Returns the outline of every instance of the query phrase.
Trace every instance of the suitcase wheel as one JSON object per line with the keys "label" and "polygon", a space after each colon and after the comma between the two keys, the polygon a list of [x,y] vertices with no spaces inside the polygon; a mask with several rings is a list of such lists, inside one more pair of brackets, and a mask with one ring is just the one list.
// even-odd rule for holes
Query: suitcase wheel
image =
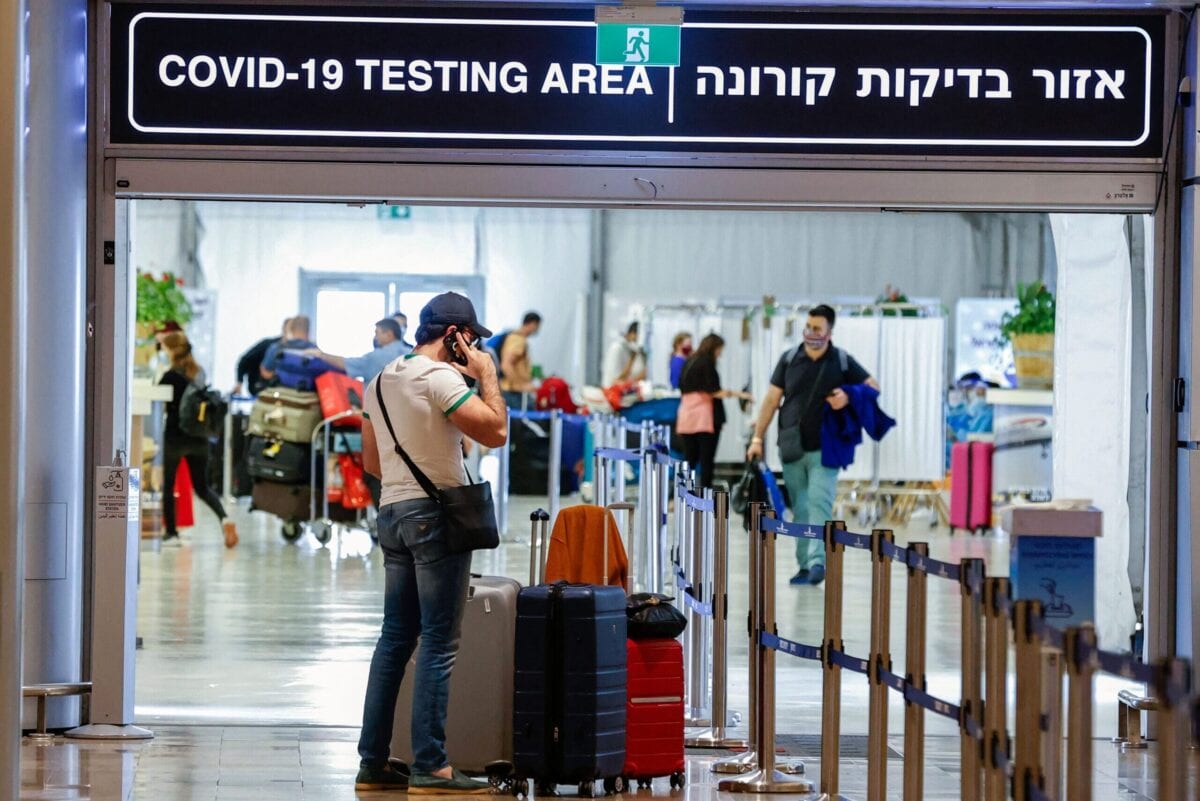
{"label": "suitcase wheel", "polygon": [[607,795],[618,794],[624,794],[626,787],[626,780],[621,776],[604,779],[604,790]]}
{"label": "suitcase wheel", "polygon": [[685,786],[686,776],[684,772],[680,771],[675,773],[670,776],[670,785],[671,789],[681,789]]}
{"label": "suitcase wheel", "polygon": [[511,781],[510,790],[512,795],[516,798],[528,798],[530,786],[528,780],[524,779]]}
{"label": "suitcase wheel", "polygon": [[323,545],[328,544],[332,538],[332,525],[329,521],[323,520],[315,520],[310,525],[310,529],[317,540]]}
{"label": "suitcase wheel", "polygon": [[281,531],[284,540],[290,543],[298,541],[303,534],[303,530],[299,523],[295,521],[289,521],[283,523]]}

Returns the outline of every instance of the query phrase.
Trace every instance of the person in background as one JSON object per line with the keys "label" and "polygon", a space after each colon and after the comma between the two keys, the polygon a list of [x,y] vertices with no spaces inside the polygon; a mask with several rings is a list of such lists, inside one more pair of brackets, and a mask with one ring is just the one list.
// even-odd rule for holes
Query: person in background
{"label": "person in background", "polygon": [[532,364],[528,340],[539,332],[543,320],[539,313],[530,311],[525,314],[520,327],[491,338],[488,343],[498,356],[500,384],[502,391],[509,393],[522,393],[534,390]]}
{"label": "person in background", "polygon": [[713,487],[715,457],[722,427],[726,421],[723,399],[730,396],[750,400],[749,393],[722,389],[717,365],[726,342],[718,334],[710,333],[702,339],[698,348],[686,361],[682,369],[679,388],[682,395],[675,431],[681,436],[686,462],[697,470],[701,487]]}
{"label": "person in background", "polygon": [[400,340],[410,347],[411,351],[411,346],[406,338],[408,329],[408,319],[406,314],[398,310],[390,316],[400,325]]}
{"label": "person in background", "polygon": [[204,386],[206,382],[203,371],[192,356],[192,347],[183,331],[172,331],[161,337],[162,348],[169,356],[169,367],[158,383],[173,388],[173,398],[167,403],[163,439],[163,456],[164,482],[162,495],[165,528],[164,541],[178,540],[174,491],[175,479],[180,463],[186,459],[192,480],[193,488],[201,499],[214,513],[221,523],[226,547],[231,548],[238,544],[238,535],[235,523],[228,519],[219,497],[207,483],[209,451],[209,443],[206,438],[192,436],[184,432],[180,425],[180,403],[189,384]]}
{"label": "person in background", "polygon": [[307,316],[299,315],[292,318],[286,323],[284,336],[281,340],[269,346],[264,356],[260,372],[263,378],[269,381],[275,379],[275,372],[270,368],[278,354],[283,350],[305,350],[316,347],[315,343],[310,340],[311,321]]}
{"label": "person in background", "polygon": [[631,381],[637,382],[645,379],[647,371],[645,352],[638,344],[639,322],[633,321],[627,328],[623,336],[610,346],[605,356],[602,373],[602,387],[609,387],[615,384]]}
{"label": "person in background", "polygon": [[276,337],[269,337],[262,339],[241,355],[237,364],[236,380],[232,394],[240,395],[245,387],[251,395],[257,395],[268,385],[260,372],[270,345],[284,341],[287,336],[290,318],[286,318],[283,323],[281,334]]}
{"label": "person in background", "polygon": [[[809,312],[803,336],[803,345],[787,351],[776,365],[747,453],[747,461],[760,461],[764,452],[764,437],[777,409],[780,413],[778,439],[785,483],[790,495],[793,520],[821,526],[831,518],[837,485],[837,470],[822,465],[821,429],[825,405],[839,411],[848,405],[849,399],[841,387],[850,384],[866,384],[878,391],[879,385],[855,359],[831,344],[837,313],[828,305],[819,305]],[[797,538],[796,554],[799,570],[789,583],[818,585],[825,577],[824,542]]]}
{"label": "person in background", "polygon": [[[446,723],[451,677],[459,647],[462,619],[468,595],[472,553],[449,551],[441,505],[424,491],[398,452],[399,445],[435,486],[443,489],[468,483],[461,450],[464,435],[487,447],[503,447],[507,441],[508,417],[491,357],[474,346],[491,333],[478,322],[472,303],[460,294],[446,293],[433,298],[421,312],[414,352],[392,363],[366,388],[364,401],[363,456],[365,471],[380,477],[384,488],[377,528],[385,566],[384,621],[370,666],[358,750],[361,760],[355,790],[406,790],[411,795],[488,793],[490,785],[469,778],[451,766],[446,751]],[[404,766],[389,761],[397,695],[418,640],[421,645],[415,668],[411,729],[414,760],[409,778]],[[468,388],[463,377],[474,378],[479,391]]]}
{"label": "person in background", "polygon": [[693,351],[692,334],[685,332],[680,332],[675,335],[672,345],[672,354],[669,364],[669,382],[672,389],[680,389],[680,376],[684,365]]}
{"label": "person in background", "polygon": [[354,377],[361,378],[365,383],[371,381],[393,361],[407,354],[412,350],[402,339],[403,332],[399,323],[394,318],[388,317],[376,322],[372,350],[358,357],[346,357],[328,354],[315,347],[306,350],[307,355],[316,357]]}

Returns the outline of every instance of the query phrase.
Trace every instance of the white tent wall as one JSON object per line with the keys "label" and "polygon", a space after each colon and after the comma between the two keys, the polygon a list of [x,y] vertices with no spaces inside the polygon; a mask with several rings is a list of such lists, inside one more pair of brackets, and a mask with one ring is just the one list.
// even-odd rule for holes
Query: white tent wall
{"label": "white tent wall", "polygon": [[[748,215],[716,210],[692,212],[640,211],[612,213],[606,229],[606,289],[609,294],[646,303],[704,303],[769,294],[781,297],[819,298],[878,295],[889,282],[911,297],[936,297],[950,310],[959,297],[977,297],[1015,289],[1015,282],[1045,277],[1054,257],[1047,245],[1045,214],[756,212]],[[610,336],[623,321],[609,317],[604,324]]]}
{"label": "white tent wall", "polygon": [[[180,270],[189,255],[178,248],[192,206],[202,235],[196,248],[205,286],[218,291],[214,384],[232,384],[236,360],[242,351],[263,336],[275,334],[283,318],[296,313],[299,302],[299,269],[366,274],[481,274],[487,277],[485,321],[496,330],[517,325],[524,311],[538,309],[546,319],[542,331],[531,345],[535,362],[577,384],[582,375],[581,346],[586,317],[582,312],[590,279],[591,212],[579,210],[412,207],[410,219],[381,219],[375,207],[270,203],[139,201],[134,210],[140,270]],[[371,321],[353,321],[362,328],[363,351],[370,347]]]}
{"label": "white tent wall", "polygon": [[1096,543],[1096,621],[1101,648],[1127,650],[1136,619],[1127,567],[1131,532],[1128,493],[1130,467],[1132,336],[1130,247],[1126,236],[1126,218],[1119,215],[1051,215],[1058,265],[1055,357],[1054,462],[1053,495],[1060,499],[1089,498],[1103,513],[1103,535]]}

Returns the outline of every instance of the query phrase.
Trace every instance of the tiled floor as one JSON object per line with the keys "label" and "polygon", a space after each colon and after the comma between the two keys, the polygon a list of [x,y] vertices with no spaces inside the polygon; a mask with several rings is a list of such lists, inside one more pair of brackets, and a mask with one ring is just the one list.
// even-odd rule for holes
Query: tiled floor
{"label": "tiled floor", "polygon": [[[23,799],[227,799],[340,798],[352,796],[356,740],[367,668],[380,621],[382,562],[364,532],[346,532],[325,549],[309,536],[291,546],[280,539],[276,520],[239,510],[243,541],[234,551],[223,549],[214,519],[199,507],[200,527],[185,533],[182,544],[162,547],[147,541],[142,551],[139,632],[146,643],[137,660],[137,720],[155,729],[156,739],[144,744],[81,743],[59,740],[50,746],[26,745],[23,751]],[[955,701],[959,692],[958,589],[952,583],[930,579],[928,675],[931,693]],[[781,733],[814,734],[820,731],[820,675],[816,665],[780,656],[778,670],[778,726]],[[730,708],[745,713],[747,701],[745,619],[747,593],[745,537],[733,526],[730,565]],[[1096,742],[1096,799],[1153,799],[1153,751],[1119,757],[1109,742]],[[793,568],[783,542],[778,558],[778,615],[781,635],[813,644],[820,641],[824,599],[819,589],[786,585]],[[928,715],[926,796],[930,800],[959,798],[957,725]],[[847,555],[845,638],[848,652],[865,655],[868,651],[870,564],[861,553]],[[955,561],[964,556],[992,556],[995,569],[1003,571],[1007,544],[995,539],[952,537],[919,522],[896,538],[929,540],[933,557]],[[524,577],[528,570],[528,545],[518,543],[476,556],[476,572]],[[843,694],[843,735],[862,735],[867,731],[867,683],[847,674]],[[1105,680],[1097,684],[1097,736],[1112,736],[1118,682]],[[704,801],[718,794],[705,757],[692,758],[686,798]],[[842,759],[842,793],[851,798],[864,797],[866,769],[862,760]],[[903,705],[894,696],[890,711],[891,746],[902,752]],[[895,664],[904,664],[903,614],[894,614],[892,644]],[[901,765],[895,759],[889,768],[889,797],[900,798]],[[895,568],[894,610],[905,608],[903,571]],[[514,501],[511,519],[527,521],[532,502]],[[810,757],[809,776],[816,781],[821,765]],[[514,522],[512,531],[519,537],[527,523]],[[664,781],[654,794],[669,792]]]}

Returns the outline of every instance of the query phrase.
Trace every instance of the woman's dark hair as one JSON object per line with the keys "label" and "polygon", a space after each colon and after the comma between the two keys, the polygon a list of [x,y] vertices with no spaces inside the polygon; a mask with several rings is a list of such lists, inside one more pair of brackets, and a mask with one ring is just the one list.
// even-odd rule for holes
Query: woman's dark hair
{"label": "woman's dark hair", "polygon": [[194,380],[200,372],[200,367],[192,355],[192,346],[185,334],[181,331],[174,331],[164,335],[161,340],[162,345],[169,355],[172,369],[182,374],[190,380]]}
{"label": "woman's dark hair", "polygon": [[827,320],[830,328],[834,327],[836,320],[836,313],[832,307],[822,304],[813,308],[808,312],[808,316],[813,317],[821,317]]}
{"label": "woman's dark hair", "polygon": [[628,326],[626,330],[626,335],[633,334],[637,334],[639,331],[639,321],[632,321]]}
{"label": "woman's dark hair", "polygon": [[725,341],[722,337],[714,333],[710,333],[703,338],[693,354],[692,358],[696,359],[703,358],[715,363],[717,350],[725,346]]}

